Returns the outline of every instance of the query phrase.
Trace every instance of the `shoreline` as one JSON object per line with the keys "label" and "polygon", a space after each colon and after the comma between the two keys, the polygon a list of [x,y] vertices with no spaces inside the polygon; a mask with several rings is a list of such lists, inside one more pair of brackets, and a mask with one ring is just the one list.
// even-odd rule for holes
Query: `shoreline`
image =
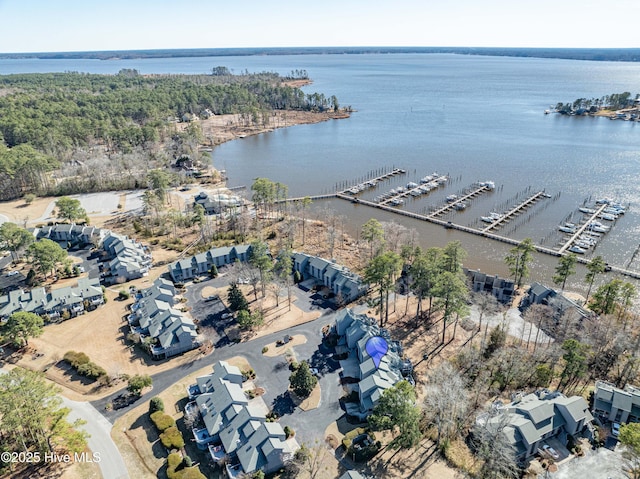
{"label": "shoreline", "polygon": [[[332,111],[320,112],[290,110],[286,111],[270,111],[268,117],[259,125],[247,125],[241,114],[235,114],[217,115],[207,119],[201,119],[194,122],[201,126],[205,141],[200,145],[200,149],[207,148],[212,148],[226,142],[273,131],[283,128],[305,124],[314,124],[330,120],[349,119],[352,112],[342,109],[336,112]],[[176,123],[177,131],[183,131],[190,123]]]}

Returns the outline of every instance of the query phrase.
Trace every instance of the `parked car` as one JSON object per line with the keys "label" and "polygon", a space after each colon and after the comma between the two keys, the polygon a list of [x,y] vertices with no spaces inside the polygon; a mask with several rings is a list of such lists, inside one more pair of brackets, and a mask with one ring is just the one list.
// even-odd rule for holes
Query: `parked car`
{"label": "parked car", "polygon": [[313,373],[311,374],[317,377],[320,377],[320,374],[317,368],[312,368],[314,367],[310,368],[310,372]]}
{"label": "parked car", "polygon": [[233,317],[233,313],[227,312],[228,313],[223,313],[221,316],[222,319],[228,319],[232,317]]}
{"label": "parked car", "polygon": [[249,279],[247,278],[238,278],[237,284],[249,284]]}
{"label": "parked car", "polygon": [[559,458],[559,454],[555,451],[556,450],[547,444],[546,444],[544,445],[543,445],[542,449],[550,455],[553,459],[557,459]]}
{"label": "parked car", "polygon": [[11,277],[19,274],[19,271],[15,270],[11,271],[6,274],[7,277]]}
{"label": "parked car", "polygon": [[214,295],[210,295],[212,296],[207,296],[205,299],[205,301],[214,301],[218,299],[218,296]]}
{"label": "parked car", "polygon": [[613,423],[611,431],[613,436],[618,437],[620,432],[620,424],[618,423]]}

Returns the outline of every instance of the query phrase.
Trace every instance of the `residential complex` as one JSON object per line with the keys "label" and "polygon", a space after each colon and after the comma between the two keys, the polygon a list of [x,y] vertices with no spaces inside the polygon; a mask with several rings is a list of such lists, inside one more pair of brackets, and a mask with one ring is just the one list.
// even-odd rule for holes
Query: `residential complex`
{"label": "residential complex", "polygon": [[74,222],[69,224],[58,224],[46,226],[39,226],[33,229],[33,234],[36,240],[47,239],[60,243],[63,242],[72,247],[83,247],[92,244],[99,245],[110,230],[98,228],[94,226],[76,225]]}
{"label": "residential complex", "polygon": [[71,223],[37,227],[32,231],[36,240],[47,239],[60,243],[65,248],[77,247],[82,248],[91,245],[99,246],[102,251],[101,281],[106,284],[119,284],[145,276],[148,272],[152,263],[152,257],[148,249],[137,241],[105,229],[89,226],[78,225]]}
{"label": "residential complex", "polygon": [[214,264],[218,268],[225,265],[232,264],[237,261],[242,262],[248,262],[252,249],[252,245],[238,245],[231,247],[226,247],[214,248],[194,256],[171,263],[168,267],[169,272],[174,282],[179,283],[189,280],[201,275],[207,275]]}
{"label": "residential complex", "polygon": [[[337,313],[334,329],[339,338],[336,349],[338,355],[347,355],[346,359],[340,361],[342,371],[341,375],[347,384],[347,390],[358,393],[358,403],[349,402],[345,404],[347,414],[363,420],[370,415],[385,389],[392,387],[396,383],[405,378],[411,381],[412,366],[410,361],[402,359],[402,348],[399,342],[392,341],[387,330],[379,327],[375,319],[362,314],[357,316],[351,309],[346,308]],[[367,341],[374,336],[379,336],[386,339],[388,346],[388,350],[376,367],[373,359],[367,351],[366,346]]]}
{"label": "residential complex", "polygon": [[102,288],[98,279],[79,278],[77,287],[69,286],[48,291],[43,287],[35,288],[29,291],[19,290],[10,291],[5,295],[0,296],[0,319],[7,318],[15,312],[24,311],[46,316],[52,321],[74,317],[100,305],[104,302]]}
{"label": "residential complex", "polygon": [[313,279],[326,287],[334,293],[337,301],[347,304],[353,301],[367,292],[369,286],[363,283],[361,278],[347,268],[334,262],[304,253],[294,253],[293,257],[294,263],[294,270],[299,272],[303,281]]}
{"label": "residential complex", "polygon": [[140,291],[136,296],[136,300],[131,309],[131,313],[128,317],[132,332],[139,334],[142,340],[147,337],[154,338],[150,348],[150,352],[155,359],[168,358],[198,347],[196,326],[191,318],[181,311],[177,309],[175,300],[176,292],[174,285],[169,281],[158,278],[151,287]]}
{"label": "residential complex", "polygon": [[201,205],[204,209],[206,214],[210,215],[214,214],[218,214],[229,208],[244,206],[244,201],[241,197],[225,194],[218,191],[217,193],[210,195],[205,192],[201,192],[195,196],[194,205]]}
{"label": "residential complex", "polygon": [[559,321],[566,314],[575,314],[582,318],[588,317],[589,313],[579,304],[560,293],[537,282],[533,282],[531,285],[526,297],[523,300],[520,306],[523,309],[533,304],[541,304],[550,306],[553,310],[555,319]]}
{"label": "residential complex", "polygon": [[640,389],[631,385],[627,385],[622,389],[604,381],[596,381],[594,394],[593,407],[593,414],[603,419],[614,422],[625,424],[629,422],[640,422]]}
{"label": "residential complex", "polygon": [[152,257],[148,249],[140,243],[123,235],[109,231],[102,241],[102,248],[104,251],[104,260],[102,272],[103,281],[108,284],[118,284],[142,277],[147,275],[152,263]]}
{"label": "residential complex", "polygon": [[463,268],[464,273],[468,278],[471,284],[471,290],[474,292],[484,292],[493,295],[499,302],[506,304],[511,304],[515,290],[515,283],[511,280],[502,278],[496,275],[490,275],[483,273],[478,270],[474,271]]}
{"label": "residential complex", "polygon": [[201,450],[208,449],[213,461],[226,467],[228,477],[235,478],[261,470],[268,474],[281,468],[292,458],[299,445],[294,438],[288,438],[279,422],[267,422],[266,416],[267,408],[260,397],[249,400],[242,387],[243,377],[239,369],[223,361],[214,364],[213,374],[197,378],[197,383],[188,388],[189,396],[192,401],[185,407],[185,415],[193,420],[200,420],[202,427],[193,429],[194,440]]}
{"label": "residential complex", "polygon": [[585,399],[579,396],[566,397],[560,393],[543,390],[534,394],[518,395],[513,402],[505,405],[499,403],[495,404],[493,410],[478,417],[475,421],[486,427],[502,427],[504,433],[515,452],[517,460],[523,462],[540,451],[545,440],[552,438],[559,440],[563,445],[567,445],[570,437],[575,437],[584,431],[590,424],[593,419]]}

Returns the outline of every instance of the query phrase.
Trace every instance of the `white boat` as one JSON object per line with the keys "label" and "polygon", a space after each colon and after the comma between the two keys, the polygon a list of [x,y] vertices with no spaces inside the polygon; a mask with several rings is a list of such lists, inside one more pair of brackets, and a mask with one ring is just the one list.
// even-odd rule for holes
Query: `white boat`
{"label": "white boat", "polygon": [[600,218],[609,221],[613,221],[617,219],[618,217],[619,216],[609,213],[602,213],[597,216]]}
{"label": "white boat", "polygon": [[467,205],[466,203],[462,202],[455,204],[455,209],[459,211],[466,209]]}
{"label": "white boat", "polygon": [[407,183],[407,188],[411,188],[412,189],[418,187],[418,184],[414,182],[411,182]]}
{"label": "white boat", "polygon": [[574,228],[577,226],[573,223],[567,222],[563,225],[566,227],[570,228]]}
{"label": "white boat", "polygon": [[419,181],[422,183],[428,183],[432,181],[433,181],[434,178],[430,175],[424,177]]}
{"label": "white boat", "polygon": [[415,197],[420,196],[422,193],[423,192],[419,189],[414,189],[410,192],[410,196],[411,195]]}
{"label": "white boat", "polygon": [[573,227],[564,226],[560,226],[558,227],[559,231],[560,231],[573,234],[574,233],[576,233],[576,229]]}
{"label": "white boat", "polygon": [[586,214],[595,214],[597,210],[590,208],[585,207],[581,207],[580,206],[579,211]]}
{"label": "white boat", "polygon": [[494,190],[495,188],[495,183],[492,181],[481,181],[483,182],[478,182],[478,186],[483,186],[490,190]]}
{"label": "white boat", "polygon": [[620,208],[611,206],[606,208],[603,211],[603,213],[613,214],[616,215],[620,215],[625,213],[625,209],[624,208]]}
{"label": "white boat", "polygon": [[569,251],[575,253],[579,254],[583,254],[586,253],[586,250],[576,245],[574,245],[569,248]]}
{"label": "white boat", "polygon": [[574,245],[586,250],[587,250],[592,247],[592,245],[583,241],[576,241],[574,244]]}
{"label": "white boat", "polygon": [[419,188],[421,192],[425,193],[429,192],[432,188],[430,186],[426,185],[423,185]]}
{"label": "white boat", "polygon": [[493,212],[489,212],[489,216],[483,216],[482,215],[481,220],[488,223],[492,223],[503,218],[504,215],[497,213]]}
{"label": "white boat", "polygon": [[593,232],[600,233],[607,233],[609,230],[609,228],[601,225],[591,225],[586,228]]}
{"label": "white boat", "polygon": [[446,199],[447,202],[453,202],[457,200],[458,198],[458,196],[454,194],[447,196]]}

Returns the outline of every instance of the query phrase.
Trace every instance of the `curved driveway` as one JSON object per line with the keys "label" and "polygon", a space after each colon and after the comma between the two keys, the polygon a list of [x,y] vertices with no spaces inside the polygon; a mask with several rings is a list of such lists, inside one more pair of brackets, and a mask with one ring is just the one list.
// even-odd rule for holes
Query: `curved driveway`
{"label": "curved driveway", "polygon": [[[339,364],[329,357],[330,352],[321,346],[322,327],[333,322],[335,313],[330,312],[313,321],[250,341],[216,348],[212,353],[190,363],[153,375],[153,389],[132,404],[123,408],[106,411],[105,404],[114,402],[116,397],[123,393],[124,389],[92,403],[112,423],[131,408],[149,399],[199,369],[234,356],[244,356],[254,369],[257,376],[256,385],[265,389],[264,400],[270,409],[277,408],[282,411],[283,423],[293,428],[299,434],[300,442],[308,442],[318,439],[322,440],[325,428],[343,414],[338,402],[340,393],[339,376]],[[292,335],[301,334],[307,338],[307,343],[295,346],[294,350],[298,360],[308,360],[311,366],[319,369],[322,394],[320,406],[316,409],[304,412],[292,405],[286,394],[289,384],[290,372],[283,356],[267,357],[261,353],[263,346],[282,338],[288,334]]]}
{"label": "curved driveway", "polygon": [[102,473],[102,477],[106,479],[128,479],[129,477],[127,469],[118,449],[112,439],[110,434],[112,427],[111,423],[103,416],[89,402],[79,402],[73,401],[61,396],[64,405],[72,410],[68,416],[70,423],[79,418],[85,420],[87,424],[80,426],[89,433],[88,446],[94,454],[99,453],[99,463],[96,456],[96,461]]}

